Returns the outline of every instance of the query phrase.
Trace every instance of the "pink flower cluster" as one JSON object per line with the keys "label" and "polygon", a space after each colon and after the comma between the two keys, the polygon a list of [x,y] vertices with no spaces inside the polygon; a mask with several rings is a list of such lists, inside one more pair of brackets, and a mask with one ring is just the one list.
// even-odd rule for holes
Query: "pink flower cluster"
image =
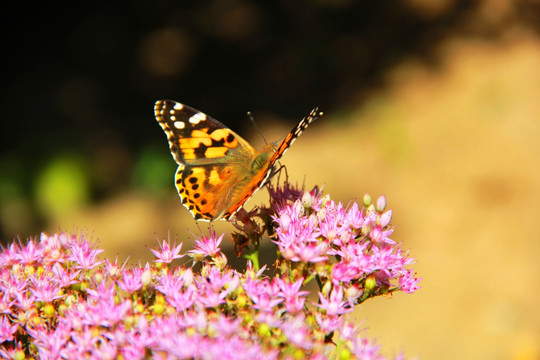
{"label": "pink flower cluster", "polygon": [[[14,242],[0,252],[0,357],[16,359],[32,358],[147,359],[281,359],[298,358],[383,359],[375,343],[362,337],[359,328],[344,317],[361,299],[398,290],[414,292],[418,282],[404,266],[411,262],[388,237],[390,216],[375,209],[359,209],[356,204],[346,209],[313,191],[304,193],[302,199],[273,196],[277,211],[274,215],[279,253],[277,271],[270,277],[265,267],[259,268],[250,262],[243,273],[232,269],[220,247],[223,238],[210,231],[209,235],[197,238],[194,249],[181,255],[182,244],[177,245],[165,240],[152,252],[156,258],[153,263],[130,267],[98,258],[101,251],[85,237],[63,233],[51,235],[41,234],[40,240],[30,240],[25,244]],[[320,290],[312,295],[305,285],[315,278]],[[254,231],[245,238],[261,233],[252,218],[245,221]],[[172,265],[173,261],[187,256],[192,264]],[[391,289],[390,282],[395,278],[399,279],[396,287]],[[290,193],[295,189],[280,189]]]}
{"label": "pink flower cluster", "polygon": [[[277,214],[272,217],[277,225],[276,230],[277,237],[275,241],[282,257],[289,262],[290,268],[302,270],[304,276],[316,276],[319,282],[323,283],[322,288],[330,289],[341,297],[345,292],[350,311],[354,304],[364,301],[370,297],[389,293],[398,290],[408,293],[416,292],[420,279],[414,277],[413,271],[405,268],[415,261],[402,251],[399,245],[389,237],[393,232],[390,222],[392,217],[392,210],[384,211],[386,207],[386,200],[384,196],[380,197],[374,205],[368,195],[364,199],[365,208],[360,209],[356,202],[347,208],[343,204],[335,202],[316,189],[310,192],[304,192],[300,199],[293,190],[274,189],[273,204]],[[325,301],[321,297],[321,305]]]}

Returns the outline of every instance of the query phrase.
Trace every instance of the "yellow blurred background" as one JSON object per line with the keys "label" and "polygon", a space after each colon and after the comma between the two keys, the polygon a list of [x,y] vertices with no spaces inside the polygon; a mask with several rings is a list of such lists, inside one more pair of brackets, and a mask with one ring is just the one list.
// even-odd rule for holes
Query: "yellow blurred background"
{"label": "yellow blurred background", "polygon": [[[442,39],[429,50],[434,61],[429,62],[414,54],[402,57],[382,73],[379,86],[349,93],[347,101],[334,106],[307,130],[283,158],[291,180],[321,186],[334,199],[348,203],[369,193],[375,198],[383,194],[387,196],[388,207],[394,210],[395,239],[418,261],[413,267],[423,279],[416,294],[373,299],[358,308],[353,317],[364,323],[368,335],[377,338],[387,356],[403,351],[407,356],[425,359],[500,359],[525,360],[540,359],[540,229],[540,38],[526,23],[510,21],[516,14],[510,1],[477,2],[474,15],[482,26],[493,25],[501,34],[495,39],[456,33]],[[156,238],[175,237],[184,242],[184,251],[199,229],[174,192],[173,175],[176,167],[172,159],[163,157],[168,147],[164,134],[161,140],[134,157],[132,178],[124,180],[131,185],[147,177],[152,185],[146,187],[128,186],[97,201],[91,201],[87,189],[94,170],[77,152],[63,152],[36,174],[36,205],[46,213],[42,228],[49,232],[61,230],[84,231],[98,241],[108,257],[130,258],[134,262],[151,260],[148,247],[156,247]],[[32,222],[27,210],[29,203],[12,195],[2,201],[1,214],[5,236],[24,234]],[[305,113],[284,117],[270,111],[245,108],[252,111],[265,136],[270,140],[280,139]],[[124,164],[122,151],[109,142],[104,147],[99,175],[104,180]],[[447,10],[454,2],[412,0],[407,3],[429,18]],[[141,127],[157,131],[151,105]],[[246,138],[255,145],[263,145],[256,131],[246,125]],[[264,189],[246,204],[247,209],[267,200]],[[144,58],[148,66],[167,71],[166,63]],[[233,232],[233,226],[221,221],[215,226],[218,232]],[[172,55],[185,59],[184,48],[180,47]],[[158,38],[166,40],[179,34],[168,33]],[[4,181],[4,190],[15,186]],[[152,47],[155,41],[148,40],[144,46]],[[312,104],[303,104],[307,112]],[[223,245],[231,251],[231,242]],[[202,232],[208,225],[201,223]]]}

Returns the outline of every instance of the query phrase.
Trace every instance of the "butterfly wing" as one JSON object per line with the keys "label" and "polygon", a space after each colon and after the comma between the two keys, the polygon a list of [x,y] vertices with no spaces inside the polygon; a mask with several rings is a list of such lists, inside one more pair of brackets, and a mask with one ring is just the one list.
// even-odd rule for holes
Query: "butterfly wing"
{"label": "butterfly wing", "polygon": [[268,165],[272,168],[275,164],[298,137],[311,123],[319,117],[323,115],[323,113],[318,111],[318,107],[316,107],[295,126],[281,143],[276,149],[273,154]]}
{"label": "butterfly wing", "polygon": [[200,165],[206,163],[212,163],[228,156],[232,152],[238,156],[253,157],[255,151],[248,143],[237,134],[215,119],[189,106],[170,100],[160,100],[155,103],[155,117],[167,136],[172,155],[178,164],[191,165]]}
{"label": "butterfly wing", "polygon": [[160,100],[155,103],[155,115],[158,122],[165,132],[167,136],[172,155],[179,165],[175,178],[175,184],[183,203],[197,220],[213,220],[222,217],[232,205],[234,192],[242,178],[246,176],[249,167],[256,154],[254,149],[243,139],[237,134],[215,119],[189,106],[170,100]]}
{"label": "butterfly wing", "polygon": [[[224,219],[227,219],[236,213],[249,198],[259,189],[264,186],[269,179],[275,174],[275,165],[284,153],[309,124],[323,114],[315,107],[311,112],[298,123],[285,138],[278,147],[274,150],[271,145],[267,147],[258,153],[253,163],[258,170],[252,173],[250,177],[245,178],[244,182],[241,187],[236,187],[242,191],[235,195],[235,200],[230,207],[223,216]],[[255,164],[260,161],[259,165]]]}

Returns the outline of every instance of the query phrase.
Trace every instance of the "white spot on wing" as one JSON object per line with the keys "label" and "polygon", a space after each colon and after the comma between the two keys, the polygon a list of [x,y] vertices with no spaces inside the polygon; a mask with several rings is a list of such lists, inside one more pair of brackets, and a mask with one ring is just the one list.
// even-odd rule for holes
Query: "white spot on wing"
{"label": "white spot on wing", "polygon": [[204,113],[198,112],[189,118],[189,121],[190,123],[195,125],[202,121],[206,119],[206,115]]}
{"label": "white spot on wing", "polygon": [[176,110],[182,110],[184,107],[184,105],[180,103],[175,103],[174,108]]}
{"label": "white spot on wing", "polygon": [[175,127],[179,129],[181,129],[185,128],[185,123],[181,121],[175,121],[174,124]]}

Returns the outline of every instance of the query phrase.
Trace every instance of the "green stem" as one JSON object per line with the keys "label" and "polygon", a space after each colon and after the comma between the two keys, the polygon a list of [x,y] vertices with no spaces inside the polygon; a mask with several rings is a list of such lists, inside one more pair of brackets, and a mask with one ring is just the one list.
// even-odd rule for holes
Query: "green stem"
{"label": "green stem", "polygon": [[246,254],[243,254],[243,257],[248,260],[251,260],[255,272],[259,271],[260,267],[259,258],[259,247],[257,246],[253,251]]}
{"label": "green stem", "polygon": [[[310,274],[303,282],[303,285],[307,285],[311,280],[315,278],[315,275],[314,274]],[[320,280],[317,276],[317,281],[319,285],[320,288]]]}

